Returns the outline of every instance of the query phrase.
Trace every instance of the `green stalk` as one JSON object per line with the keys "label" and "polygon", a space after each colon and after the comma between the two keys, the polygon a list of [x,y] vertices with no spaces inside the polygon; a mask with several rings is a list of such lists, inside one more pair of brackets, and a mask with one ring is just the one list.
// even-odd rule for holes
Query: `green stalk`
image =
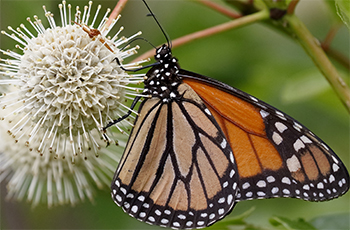
{"label": "green stalk", "polygon": [[287,15],[283,18],[288,22],[290,31],[295,37],[299,42],[306,52],[311,58],[315,64],[333,88],[337,95],[345,106],[349,113],[350,111],[350,90],[348,85],[344,81],[339,74],[336,69],[330,61],[325,53],[316,39],[309,31],[303,23],[293,14]]}
{"label": "green stalk", "polygon": [[[269,10],[263,10],[258,12],[232,20],[228,22],[211,27],[206,29],[189,34],[173,40],[172,43],[172,48],[178,47],[196,40],[200,39],[227,31],[232,29],[241,27],[257,22],[263,21],[269,19]],[[152,57],[154,54],[154,49],[152,49],[133,60],[132,62],[136,62],[142,60]]]}

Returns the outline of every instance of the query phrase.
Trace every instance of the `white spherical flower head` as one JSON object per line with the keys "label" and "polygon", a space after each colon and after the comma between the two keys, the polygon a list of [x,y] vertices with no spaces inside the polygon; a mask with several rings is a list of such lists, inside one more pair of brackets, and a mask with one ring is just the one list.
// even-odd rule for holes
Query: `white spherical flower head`
{"label": "white spherical flower head", "polygon": [[[108,149],[102,147],[107,145],[99,131],[111,121],[128,113],[129,108],[124,101],[139,95],[136,85],[144,80],[144,74],[129,75],[124,69],[140,68],[139,64],[143,62],[124,64],[124,59],[135,53],[138,47],[125,49],[117,47],[128,47],[131,40],[140,33],[127,37],[118,37],[123,28],[119,29],[113,37],[107,36],[117,20],[112,21],[110,25],[106,25],[108,9],[98,26],[93,29],[101,7],[97,7],[96,12],[92,18],[92,1],[81,13],[78,6],[73,14],[71,6],[64,1],[59,5],[60,15],[60,22],[56,24],[52,14],[43,7],[50,28],[45,28],[44,24],[36,15],[33,20],[27,19],[32,28],[21,25],[16,29],[9,27],[10,34],[4,31],[1,32],[16,41],[21,52],[0,50],[7,58],[0,60],[0,139],[0,181],[8,180],[8,198],[26,199],[35,205],[44,200],[49,206],[68,203],[74,204],[86,197],[92,200],[94,188],[108,188],[125,144],[126,135],[109,131],[105,136],[110,140],[120,140],[119,145]],[[125,120],[115,125],[122,133],[130,127],[129,121]]]}
{"label": "white spherical flower head", "polygon": [[[36,150],[43,154],[48,151],[54,152],[56,158],[67,156],[66,150],[68,144],[72,150],[72,155],[83,155],[87,157],[84,151],[92,149],[99,149],[101,145],[91,131],[95,129],[100,129],[110,121],[125,114],[128,107],[123,104],[129,93],[133,95],[137,94],[137,88],[126,86],[130,83],[143,81],[142,75],[128,75],[119,64],[127,57],[136,52],[137,46],[127,50],[117,49],[121,45],[127,43],[140,33],[134,35],[128,38],[117,36],[123,29],[122,27],[113,38],[106,37],[117,20],[114,20],[108,28],[106,25],[108,10],[97,29],[93,29],[97,17],[101,7],[98,7],[90,25],[88,27],[92,6],[92,2],[84,8],[84,12],[80,12],[77,6],[76,13],[72,16],[71,7],[64,2],[59,5],[61,16],[61,26],[57,26],[52,14],[44,8],[50,27],[46,29],[40,19],[34,15],[34,21],[27,19],[39,35],[35,36],[23,24],[16,30],[9,28],[14,34],[10,35],[2,30],[2,33],[11,37],[19,43],[17,47],[23,51],[22,55],[9,51],[1,51],[13,59],[1,59],[3,67],[0,74],[9,77],[0,81],[0,84],[11,84],[17,87],[17,91],[6,92],[0,102],[1,107],[6,108],[11,107],[16,109],[9,113],[4,115],[3,119],[11,122],[17,114],[24,114],[20,120],[9,129],[9,133],[17,140],[27,138],[26,143],[29,147],[35,142],[41,143]],[[138,68],[139,62],[126,65],[128,69]],[[121,123],[118,127],[121,131],[127,125]],[[37,132],[41,129],[46,132]],[[62,138],[67,140],[62,142]],[[98,155],[97,150],[94,155]],[[71,22],[73,18],[75,23]]]}

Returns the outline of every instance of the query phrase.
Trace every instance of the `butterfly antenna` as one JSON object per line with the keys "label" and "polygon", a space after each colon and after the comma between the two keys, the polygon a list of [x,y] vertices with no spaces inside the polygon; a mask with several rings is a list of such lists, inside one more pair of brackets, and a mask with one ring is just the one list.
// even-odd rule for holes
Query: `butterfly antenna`
{"label": "butterfly antenna", "polygon": [[143,0],[144,3],[150,13],[151,14],[146,15],[148,16],[152,16],[156,22],[158,26],[161,30],[167,41],[168,47],[171,48],[172,48],[172,45],[168,35],[167,34],[159,22],[156,17],[153,13],[149,6],[148,5],[145,0]]}
{"label": "butterfly antenna", "polygon": [[154,48],[156,49],[156,48],[151,42],[146,39],[142,37],[138,37],[136,38],[135,38],[129,41],[125,46],[120,49],[120,50],[124,50],[126,48],[132,43],[137,40],[142,40],[149,44],[150,45]]}

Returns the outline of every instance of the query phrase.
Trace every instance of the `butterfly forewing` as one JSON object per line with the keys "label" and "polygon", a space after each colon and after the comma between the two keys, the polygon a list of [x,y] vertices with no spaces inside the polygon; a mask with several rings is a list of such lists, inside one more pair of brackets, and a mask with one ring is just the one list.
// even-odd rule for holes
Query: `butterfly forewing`
{"label": "butterfly forewing", "polygon": [[187,84],[180,84],[177,91],[180,96],[168,103],[158,98],[145,99],[140,106],[137,118],[121,162],[112,183],[112,196],[116,203],[132,216],[151,224],[177,228],[199,228],[207,226],[222,218],[232,209],[237,190],[238,176],[233,154],[227,140],[216,121],[197,94]]}
{"label": "butterfly forewing", "polygon": [[190,85],[201,98],[214,116],[228,140],[236,159],[239,176],[239,191],[236,197],[236,201],[254,199],[259,199],[275,197],[292,197],[314,201],[320,201],[332,199],[345,193],[349,188],[349,176],[345,167],[332,150],[309,130],[284,113],[242,91],[203,76],[182,70],[181,74],[184,78],[184,82]]}

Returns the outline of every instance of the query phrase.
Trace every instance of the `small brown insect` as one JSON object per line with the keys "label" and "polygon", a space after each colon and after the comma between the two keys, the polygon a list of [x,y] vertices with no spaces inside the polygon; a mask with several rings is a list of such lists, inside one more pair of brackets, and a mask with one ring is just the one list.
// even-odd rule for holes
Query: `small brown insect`
{"label": "small brown insect", "polygon": [[114,52],[110,46],[106,43],[106,41],[103,37],[101,33],[98,29],[90,28],[88,26],[81,24],[78,23],[74,21],[72,22],[79,26],[88,34],[90,38],[94,40],[100,35],[101,35],[98,39],[103,45],[113,53],[115,53]]}

